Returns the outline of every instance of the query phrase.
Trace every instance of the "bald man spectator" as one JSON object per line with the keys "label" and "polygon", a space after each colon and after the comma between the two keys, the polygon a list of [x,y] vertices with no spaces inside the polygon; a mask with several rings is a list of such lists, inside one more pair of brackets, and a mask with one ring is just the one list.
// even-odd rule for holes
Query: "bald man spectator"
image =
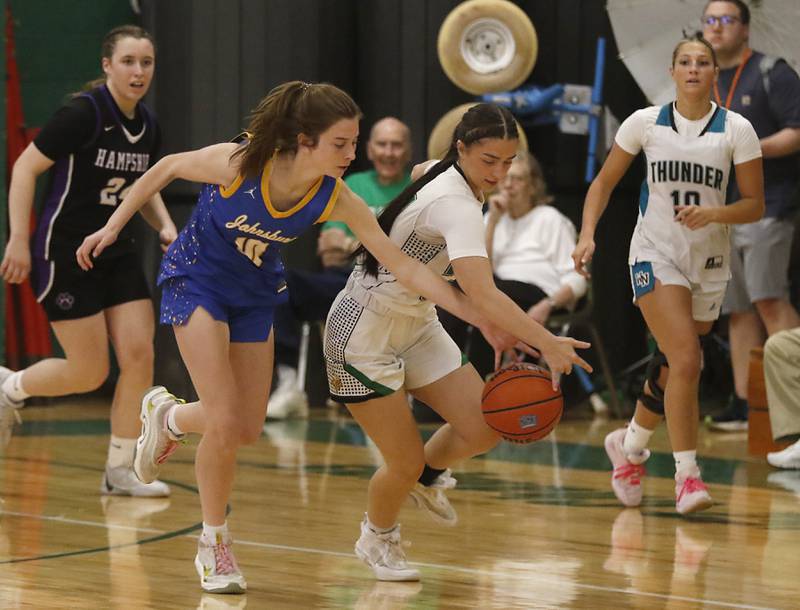
{"label": "bald man spectator", "polygon": [[[285,419],[293,417],[307,417],[309,399],[297,379],[301,322],[324,321],[335,297],[344,286],[352,267],[350,256],[358,244],[346,224],[339,222],[326,222],[322,227],[317,247],[323,268],[323,272],[309,272],[287,269],[286,278],[289,294],[289,302],[276,308],[275,319],[275,352],[277,384],[270,397],[267,416],[272,419]],[[363,199],[377,216],[392,199],[403,191],[410,182],[409,164],[411,157],[410,130],[402,121],[393,117],[386,117],[377,121],[372,127],[367,145],[367,155],[372,164],[372,169],[351,174],[344,179],[348,187]]]}
{"label": "bald man spectator", "polygon": [[[372,128],[367,145],[367,155],[374,167],[369,170],[351,174],[344,179],[347,185],[366,202],[377,216],[389,201],[399,194],[411,182],[408,167],[411,157],[410,134],[409,128],[401,121],[393,117],[387,117],[376,122]],[[349,256],[355,247],[354,236],[343,222],[327,222],[323,226],[318,245],[318,251],[324,267],[347,267],[349,272]]]}

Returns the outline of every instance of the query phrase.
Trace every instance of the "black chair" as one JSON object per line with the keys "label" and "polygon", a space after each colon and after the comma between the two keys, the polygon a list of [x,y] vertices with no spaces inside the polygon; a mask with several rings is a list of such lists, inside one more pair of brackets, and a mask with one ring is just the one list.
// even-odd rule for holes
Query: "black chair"
{"label": "black chair", "polygon": [[[554,313],[548,319],[546,325],[550,331],[562,336],[568,335],[572,329],[576,327],[588,330],[591,336],[592,346],[599,362],[604,381],[609,392],[609,398],[611,411],[614,416],[620,418],[625,417],[620,403],[614,379],[602,339],[593,318],[593,291],[591,282],[589,282],[587,292],[578,302],[574,310]],[[596,412],[602,412],[601,400],[594,390],[594,385],[587,373],[578,367],[575,368],[583,386],[589,391],[591,403]]]}

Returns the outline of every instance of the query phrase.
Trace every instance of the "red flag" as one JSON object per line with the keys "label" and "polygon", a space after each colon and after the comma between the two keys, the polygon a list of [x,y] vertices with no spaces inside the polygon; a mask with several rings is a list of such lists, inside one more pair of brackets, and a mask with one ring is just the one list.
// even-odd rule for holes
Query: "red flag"
{"label": "red flag", "polygon": [[[35,298],[29,281],[16,285],[6,284],[6,362],[9,367],[16,370],[36,360],[52,354],[48,322],[44,311]],[[16,160],[32,139],[33,134],[25,128],[19,73],[15,55],[14,24],[10,7],[6,5],[6,56],[7,86],[6,130],[7,134],[7,179],[10,184],[11,170]],[[35,225],[35,219],[32,214],[30,231],[32,235]]]}

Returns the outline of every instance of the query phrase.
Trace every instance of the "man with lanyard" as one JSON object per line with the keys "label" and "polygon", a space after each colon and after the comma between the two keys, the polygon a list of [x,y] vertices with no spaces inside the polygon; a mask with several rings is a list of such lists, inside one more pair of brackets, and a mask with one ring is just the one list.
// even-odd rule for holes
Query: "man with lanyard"
{"label": "man with lanyard", "polygon": [[[783,59],[770,57],[748,48],[750,8],[741,0],[708,1],[703,16],[703,35],[715,49],[720,68],[715,94],[717,104],[741,114],[751,122],[760,140],[764,161],[766,212],[763,219],[755,223],[732,226],[731,277],[722,310],[730,315],[729,333],[735,392],[727,408],[719,414],[706,420],[710,428],[719,431],[741,431],[747,428],[747,392],[750,349],[763,345],[767,337],[779,331],[800,325],[800,317],[789,300],[788,270],[793,232],[794,201],[800,144],[800,77]],[[735,180],[729,183],[728,202],[738,198]]]}

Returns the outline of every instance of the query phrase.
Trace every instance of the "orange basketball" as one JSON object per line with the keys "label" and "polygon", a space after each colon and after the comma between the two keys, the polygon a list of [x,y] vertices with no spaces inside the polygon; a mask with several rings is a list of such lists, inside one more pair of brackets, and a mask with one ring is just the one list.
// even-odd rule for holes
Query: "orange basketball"
{"label": "orange basketball", "polygon": [[563,396],[560,390],[553,391],[550,372],[540,367],[526,363],[517,363],[503,368],[493,373],[486,383],[482,395],[482,408],[485,421],[493,429],[502,435],[505,439],[515,443],[528,443],[542,438],[551,432],[560,419],[563,412]]}

